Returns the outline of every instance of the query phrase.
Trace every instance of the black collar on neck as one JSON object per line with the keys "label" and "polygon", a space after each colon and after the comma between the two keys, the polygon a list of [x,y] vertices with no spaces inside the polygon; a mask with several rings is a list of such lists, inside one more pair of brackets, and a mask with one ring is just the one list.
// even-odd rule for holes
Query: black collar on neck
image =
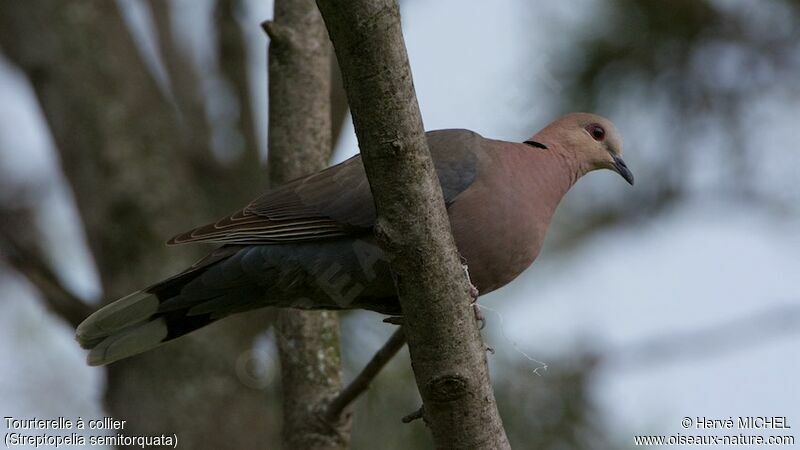
{"label": "black collar on neck", "polygon": [[547,149],[549,148],[545,145],[539,142],[531,140],[527,140],[523,142],[523,143],[530,146],[542,149]]}

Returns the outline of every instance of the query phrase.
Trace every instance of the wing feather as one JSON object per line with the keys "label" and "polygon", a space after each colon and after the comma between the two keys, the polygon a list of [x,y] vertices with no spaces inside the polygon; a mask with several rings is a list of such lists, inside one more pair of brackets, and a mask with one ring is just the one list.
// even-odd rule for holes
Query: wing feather
{"label": "wing feather", "polygon": [[[254,200],[244,208],[214,223],[202,226],[178,235],[168,241],[169,245],[197,242],[213,242],[223,244],[251,245],[301,242],[350,236],[370,231],[376,218],[373,201],[360,156],[355,156],[342,163],[303,178],[298,179],[267,192]],[[474,181],[478,168],[478,159],[476,153],[484,139],[478,135],[466,130],[443,130],[428,133],[428,140],[447,206]]]}

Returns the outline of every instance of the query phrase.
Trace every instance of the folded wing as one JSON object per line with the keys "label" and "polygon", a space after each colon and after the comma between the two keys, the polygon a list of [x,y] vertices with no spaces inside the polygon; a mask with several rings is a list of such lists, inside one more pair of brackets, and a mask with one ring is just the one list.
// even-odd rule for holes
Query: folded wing
{"label": "folded wing", "polygon": [[[298,179],[267,192],[242,209],[214,223],[199,227],[176,236],[168,241],[169,245],[197,242],[211,242],[223,244],[256,245],[301,242],[357,235],[370,231],[375,221],[375,209],[360,154],[339,164],[303,178]],[[474,181],[478,168],[478,158],[475,154],[484,138],[468,130],[441,130],[427,134],[431,152],[447,205]]]}

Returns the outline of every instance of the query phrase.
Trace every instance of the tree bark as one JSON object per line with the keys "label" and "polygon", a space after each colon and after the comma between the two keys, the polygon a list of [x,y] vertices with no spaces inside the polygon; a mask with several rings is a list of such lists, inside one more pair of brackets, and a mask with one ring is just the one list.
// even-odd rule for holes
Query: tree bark
{"label": "tree bark", "polygon": [[[332,152],[330,95],[331,87],[330,64],[330,48],[322,19],[313,0],[276,0],[274,20],[263,25],[271,39],[269,50],[269,105],[268,162],[270,183],[274,186],[326,167]],[[348,447],[351,420],[346,416],[337,424],[325,420],[324,408],[328,401],[338,393],[342,387],[338,316],[336,312],[281,310],[278,316],[277,338],[281,364],[284,418],[283,444],[286,449],[339,449]]]}
{"label": "tree bark", "polygon": [[[3,2],[0,13],[0,44],[8,56],[29,76],[61,156],[61,163],[74,192],[100,274],[106,298],[112,300],[179,271],[198,257],[202,249],[166,249],[164,238],[198,223],[212,206],[194,182],[196,178],[187,162],[173,112],[148,73],[115,3],[102,0],[59,2],[32,0],[24,2]],[[244,325],[255,318],[234,317],[162,347],[107,367],[106,405],[111,415],[127,421],[125,435],[177,435],[180,446],[199,449],[254,448],[266,441],[270,431],[263,402],[236,376],[237,358],[264,324],[254,327]]]}
{"label": "tree bark", "polygon": [[471,305],[470,288],[453,241],[440,187],[433,168],[417,103],[400,24],[399,9],[396,0],[353,0],[349,2],[317,0],[338,58],[366,171],[375,201],[377,216],[375,231],[384,250],[389,254],[404,317],[403,322],[417,384],[424,403],[424,419],[431,429],[438,448],[510,448],[499,416],[489,378],[485,351]]}

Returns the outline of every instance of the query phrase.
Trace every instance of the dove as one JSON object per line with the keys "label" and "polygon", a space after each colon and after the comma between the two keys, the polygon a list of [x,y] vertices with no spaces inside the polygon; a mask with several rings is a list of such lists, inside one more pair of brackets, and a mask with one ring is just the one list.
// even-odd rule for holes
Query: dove
{"label": "dove", "polygon": [[[360,155],[268,191],[242,209],[218,221],[178,235],[167,241],[171,245],[204,242],[222,245],[183,272],[105,306],[89,316],[77,327],[76,336],[82,347],[89,349],[88,364],[104,365],[151,349],[230,315],[262,307],[345,310],[364,309],[390,315],[402,315],[390,267],[390,257],[381,250],[374,235],[376,212]],[[533,263],[542,247],[549,224],[562,198],[580,177],[594,170],[611,169],[632,185],[635,178],[622,158],[622,139],[611,121],[595,114],[572,113],[559,118],[528,139],[518,142],[489,139],[463,128],[426,132],[429,149],[443,194],[454,240],[478,296],[504,287]]]}

